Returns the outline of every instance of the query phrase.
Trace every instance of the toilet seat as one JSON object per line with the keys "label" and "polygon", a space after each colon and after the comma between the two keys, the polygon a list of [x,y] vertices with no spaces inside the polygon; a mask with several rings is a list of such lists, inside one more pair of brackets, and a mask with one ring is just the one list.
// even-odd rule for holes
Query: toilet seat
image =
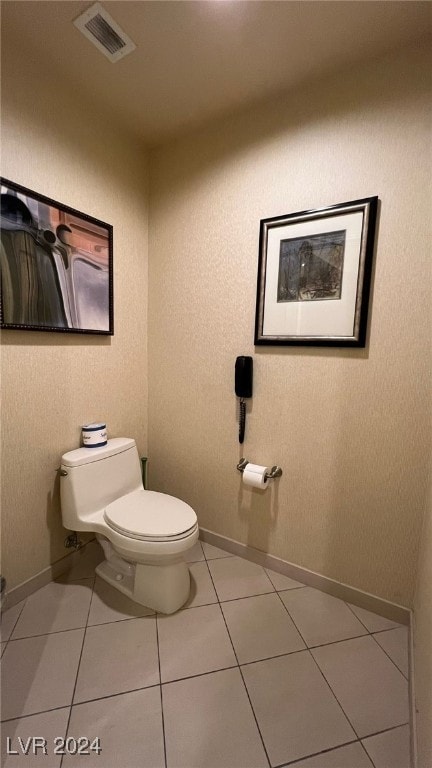
{"label": "toilet seat", "polygon": [[175,541],[189,536],[197,527],[197,519],[194,510],[184,502],[167,494],[139,489],[115,500],[104,509],[104,519],[110,528],[126,537],[144,541]]}

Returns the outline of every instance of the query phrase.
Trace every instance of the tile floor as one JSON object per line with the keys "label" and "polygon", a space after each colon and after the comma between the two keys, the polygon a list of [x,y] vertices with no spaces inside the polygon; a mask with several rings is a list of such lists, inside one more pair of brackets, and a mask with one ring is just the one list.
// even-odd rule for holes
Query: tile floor
{"label": "tile floor", "polygon": [[[191,596],[185,608],[171,616],[158,615],[134,603],[93,575],[95,565],[102,558],[98,543],[92,541],[80,554],[80,562],[66,577],[49,584],[18,605],[5,612],[2,623],[2,764],[6,768],[68,768],[78,764],[92,768],[261,768],[292,765],[296,768],[410,768],[409,737],[407,634],[406,628],[199,541],[189,556],[192,584]],[[55,738],[70,737],[68,750],[94,745],[87,755],[54,755]],[[26,740],[37,735],[47,743],[34,754],[34,744]]]}

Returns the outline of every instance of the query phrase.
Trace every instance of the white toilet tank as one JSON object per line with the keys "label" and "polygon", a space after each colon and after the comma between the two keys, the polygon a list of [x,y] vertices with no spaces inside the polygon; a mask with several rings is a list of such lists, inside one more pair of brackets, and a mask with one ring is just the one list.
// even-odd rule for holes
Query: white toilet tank
{"label": "white toilet tank", "polygon": [[107,445],[99,448],[80,448],[64,454],[61,461],[61,477],[60,490],[63,525],[70,530],[85,530],[88,522],[90,531],[92,514],[104,508],[113,501],[126,494],[143,487],[140,462],[135,441],[129,438],[115,438],[108,440]]}

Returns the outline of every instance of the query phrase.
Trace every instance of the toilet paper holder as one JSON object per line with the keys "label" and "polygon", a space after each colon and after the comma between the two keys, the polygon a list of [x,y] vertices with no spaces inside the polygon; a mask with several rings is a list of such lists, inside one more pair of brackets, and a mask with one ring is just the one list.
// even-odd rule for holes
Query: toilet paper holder
{"label": "toilet paper holder", "polygon": [[[271,468],[270,472],[266,473],[265,477],[268,481],[268,479],[274,479],[282,475],[282,468],[276,465]],[[245,458],[241,458],[237,466],[237,470],[243,473],[249,461]]]}

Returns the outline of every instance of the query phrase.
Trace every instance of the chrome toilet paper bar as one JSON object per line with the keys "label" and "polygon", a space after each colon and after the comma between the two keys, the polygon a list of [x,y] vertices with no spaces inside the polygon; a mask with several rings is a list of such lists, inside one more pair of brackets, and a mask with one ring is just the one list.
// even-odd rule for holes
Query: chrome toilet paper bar
{"label": "chrome toilet paper bar", "polygon": [[[265,477],[268,481],[268,479],[274,479],[282,475],[282,468],[276,465],[271,468],[270,472],[266,473]],[[237,470],[243,473],[249,461],[245,458],[241,458],[237,466]]]}

